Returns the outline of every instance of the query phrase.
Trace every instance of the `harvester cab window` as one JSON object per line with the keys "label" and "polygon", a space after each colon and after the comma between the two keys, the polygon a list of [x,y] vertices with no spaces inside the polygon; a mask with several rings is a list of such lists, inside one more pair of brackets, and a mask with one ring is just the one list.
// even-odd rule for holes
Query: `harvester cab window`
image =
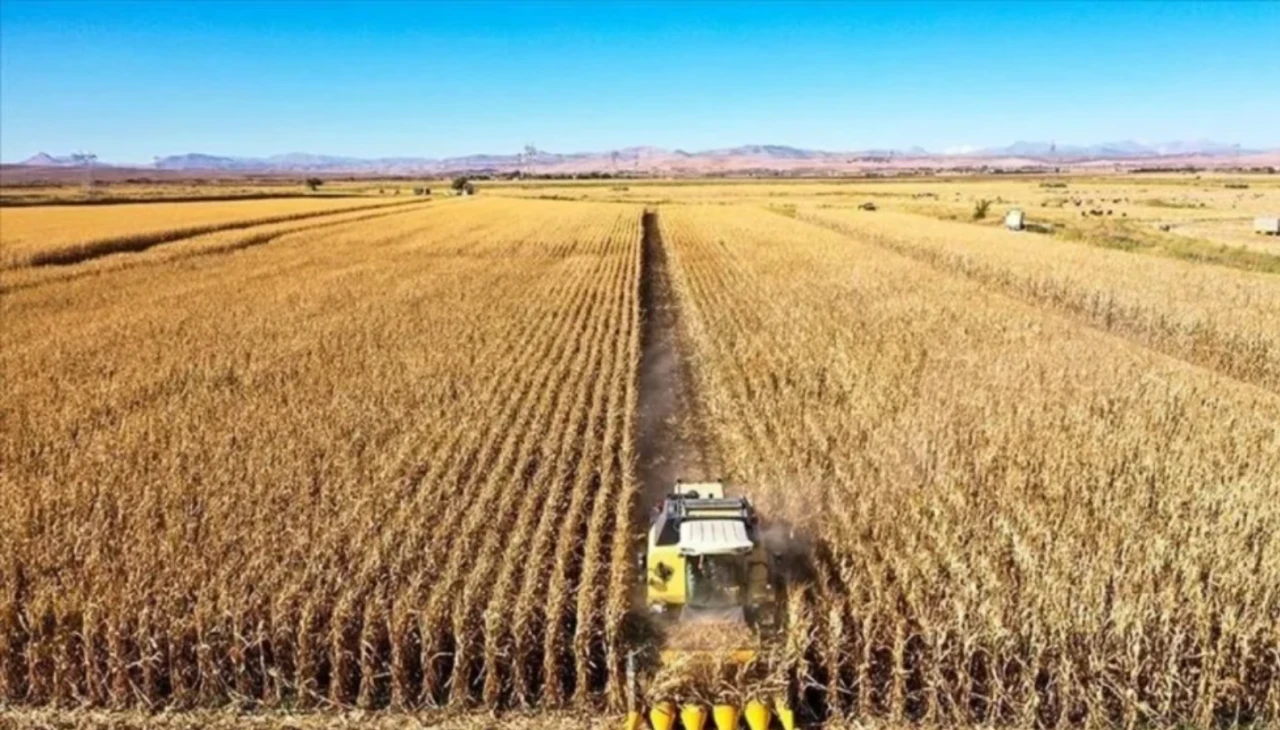
{"label": "harvester cab window", "polygon": [[688,557],[687,562],[687,603],[691,606],[703,608],[727,608],[742,605],[745,599],[744,588],[746,581],[745,567],[741,558],[733,555],[702,555]]}

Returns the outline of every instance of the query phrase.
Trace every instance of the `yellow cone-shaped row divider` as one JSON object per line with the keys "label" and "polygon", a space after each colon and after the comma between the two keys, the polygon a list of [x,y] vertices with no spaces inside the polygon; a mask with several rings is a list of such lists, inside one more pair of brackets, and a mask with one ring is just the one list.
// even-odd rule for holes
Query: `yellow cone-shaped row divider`
{"label": "yellow cone-shaped row divider", "polygon": [[714,706],[712,713],[715,726],[719,730],[737,730],[740,715],[740,711],[736,706],[725,704],[718,704]]}
{"label": "yellow cone-shaped row divider", "polygon": [[704,730],[708,714],[706,707],[698,704],[686,704],[681,707],[680,717],[684,730]]}
{"label": "yellow cone-shaped row divider", "polygon": [[[678,712],[680,725],[683,730],[706,730],[708,717],[712,717],[716,730],[738,730],[740,721],[744,719],[749,730],[769,730],[773,713],[777,715],[784,730],[795,730],[795,712],[784,698],[776,698],[772,708],[766,702],[755,699],[748,701],[744,709],[729,704],[716,704],[709,713],[707,706],[692,703],[681,705]],[[663,701],[654,704],[648,712],[651,730],[676,730],[677,706],[673,701]],[[643,714],[638,711],[629,711],[626,716],[625,730],[640,730],[644,727]]]}
{"label": "yellow cone-shaped row divider", "polygon": [[775,710],[784,729],[785,730],[794,730],[796,726],[795,723],[795,715],[794,711],[786,700],[782,698],[778,698],[775,702]]}
{"label": "yellow cone-shaped row divider", "polygon": [[767,730],[771,717],[771,712],[768,706],[763,702],[753,699],[748,702],[745,709],[745,717],[747,725],[750,730]]}
{"label": "yellow cone-shaped row divider", "polygon": [[653,730],[671,730],[674,726],[676,714],[675,704],[669,701],[657,702],[649,711],[650,722]]}

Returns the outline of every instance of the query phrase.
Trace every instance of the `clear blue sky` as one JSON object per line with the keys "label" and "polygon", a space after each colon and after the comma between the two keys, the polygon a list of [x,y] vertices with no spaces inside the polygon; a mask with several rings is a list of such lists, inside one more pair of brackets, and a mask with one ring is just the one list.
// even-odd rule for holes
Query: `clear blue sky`
{"label": "clear blue sky", "polygon": [[527,141],[552,151],[604,150],[640,144],[694,150],[760,142],[842,150],[920,145],[937,150],[963,145],[991,146],[1023,139],[1068,143],[1209,138],[1252,146],[1280,146],[1280,2],[1021,4],[934,3],[820,4],[475,4],[460,2],[366,4],[135,2],[98,4],[4,0],[0,4],[0,160],[17,161],[36,152],[95,151],[105,161],[148,162],[153,156],[194,152],[251,156],[294,151],[361,156],[446,156],[477,152],[514,152]]}

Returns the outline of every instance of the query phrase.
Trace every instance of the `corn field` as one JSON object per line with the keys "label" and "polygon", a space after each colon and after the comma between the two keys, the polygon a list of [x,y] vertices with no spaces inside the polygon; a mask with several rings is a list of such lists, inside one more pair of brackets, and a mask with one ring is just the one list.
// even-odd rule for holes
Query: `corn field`
{"label": "corn field", "polygon": [[1280,393],[1280,291],[1274,276],[1076,245],[1046,245],[1043,238],[890,212],[876,216],[852,215],[848,210],[811,208],[802,212],[800,218],[839,230],[949,272],[958,273],[1024,301],[1075,316],[1087,325],[1133,339],[1154,349]]}
{"label": "corn field", "polygon": [[184,259],[182,267],[142,266],[25,289],[6,296],[5,398],[0,528],[0,699],[26,704],[190,707],[228,702],[296,707],[393,707],[580,702],[611,684],[631,580],[630,509],[627,420],[635,399],[631,376],[638,343],[639,208],[590,205],[568,208],[497,202],[443,210],[414,208],[391,217],[282,236],[267,247]]}
{"label": "corn field", "polygon": [[634,561],[645,507],[634,442],[644,341],[645,225],[659,235],[707,442],[732,491],[747,495],[803,556],[804,569],[787,588],[787,617],[762,670],[735,668],[710,678],[670,665],[644,690],[650,700],[740,701],[789,686],[806,717],[821,722],[1069,728],[1265,725],[1280,714],[1280,284],[1272,276],[1051,242],[1033,249],[989,231],[898,213],[869,218],[807,204],[793,219],[754,205],[662,203],[647,217],[639,204],[481,197],[410,204],[208,212],[213,203],[125,205],[136,219],[163,205],[197,206],[200,216],[161,215],[151,223],[86,230],[41,234],[32,208],[20,251],[0,254],[0,378],[0,708],[305,711],[533,710],[558,719],[624,708],[626,655],[646,643]]}
{"label": "corn field", "polygon": [[374,199],[342,198],[283,199],[282,200],[180,203],[159,203],[146,206],[145,212],[128,205],[12,208],[4,212],[5,228],[0,234],[0,270],[34,266],[71,264],[114,253],[139,251],[157,245],[209,233],[305,219],[364,209],[403,205]]}
{"label": "corn field", "polygon": [[792,623],[807,630],[809,699],[834,716],[950,724],[1009,724],[1019,726],[1205,726],[1278,717],[1280,683],[1280,401],[1274,393],[1169,357],[916,262],[887,249],[761,210],[670,206],[662,218],[695,351],[700,382],[723,459],[735,482],[750,485],[763,513],[790,520],[811,543],[814,578]]}

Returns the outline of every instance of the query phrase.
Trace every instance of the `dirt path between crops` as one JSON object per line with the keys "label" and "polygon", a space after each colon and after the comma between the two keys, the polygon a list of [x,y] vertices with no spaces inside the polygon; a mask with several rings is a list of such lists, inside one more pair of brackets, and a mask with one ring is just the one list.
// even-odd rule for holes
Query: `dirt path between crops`
{"label": "dirt path between crops", "polygon": [[[649,208],[642,216],[643,237],[640,281],[641,347],[638,381],[638,411],[635,423],[636,475],[640,488],[633,518],[637,550],[643,553],[653,510],[671,490],[677,480],[698,481],[719,479],[710,453],[708,432],[702,428],[689,349],[683,337],[678,298],[674,289],[668,252],[661,234],[657,212]],[[633,645],[650,649],[640,655],[643,674],[655,671],[659,648],[667,644],[666,632],[659,622],[650,622],[643,579],[636,584],[633,604],[638,622],[634,624]]]}
{"label": "dirt path between crops", "polygon": [[[637,474],[641,495],[636,508],[635,524],[637,543],[642,549],[653,509],[678,481],[719,481],[723,477],[708,426],[711,422],[701,396],[693,362],[694,352],[688,338],[687,321],[682,319],[681,303],[674,284],[673,267],[660,228],[658,211],[650,209],[642,215],[643,241],[640,289],[641,325],[641,351],[635,441],[637,449]],[[645,585],[639,581],[636,587],[633,644],[639,660],[638,671],[646,694],[665,682],[705,681],[688,675],[701,656],[721,655],[721,650],[743,648],[753,645],[753,629],[743,624],[714,622],[670,624],[652,620],[645,602]],[[662,649],[688,650],[687,659],[662,660]],[[746,676],[738,670],[728,670],[737,673],[736,683]],[[730,493],[738,493],[731,485],[725,485]]]}
{"label": "dirt path between crops", "polygon": [[679,306],[672,282],[666,247],[662,238],[656,210],[647,210],[642,218],[643,244],[640,290],[641,320],[641,359],[639,371],[638,413],[636,422],[637,472],[641,494],[635,523],[640,531],[648,530],[650,511],[669,491],[677,479],[688,481],[713,480],[719,478],[708,444],[708,434],[702,427],[688,347],[683,343]]}

